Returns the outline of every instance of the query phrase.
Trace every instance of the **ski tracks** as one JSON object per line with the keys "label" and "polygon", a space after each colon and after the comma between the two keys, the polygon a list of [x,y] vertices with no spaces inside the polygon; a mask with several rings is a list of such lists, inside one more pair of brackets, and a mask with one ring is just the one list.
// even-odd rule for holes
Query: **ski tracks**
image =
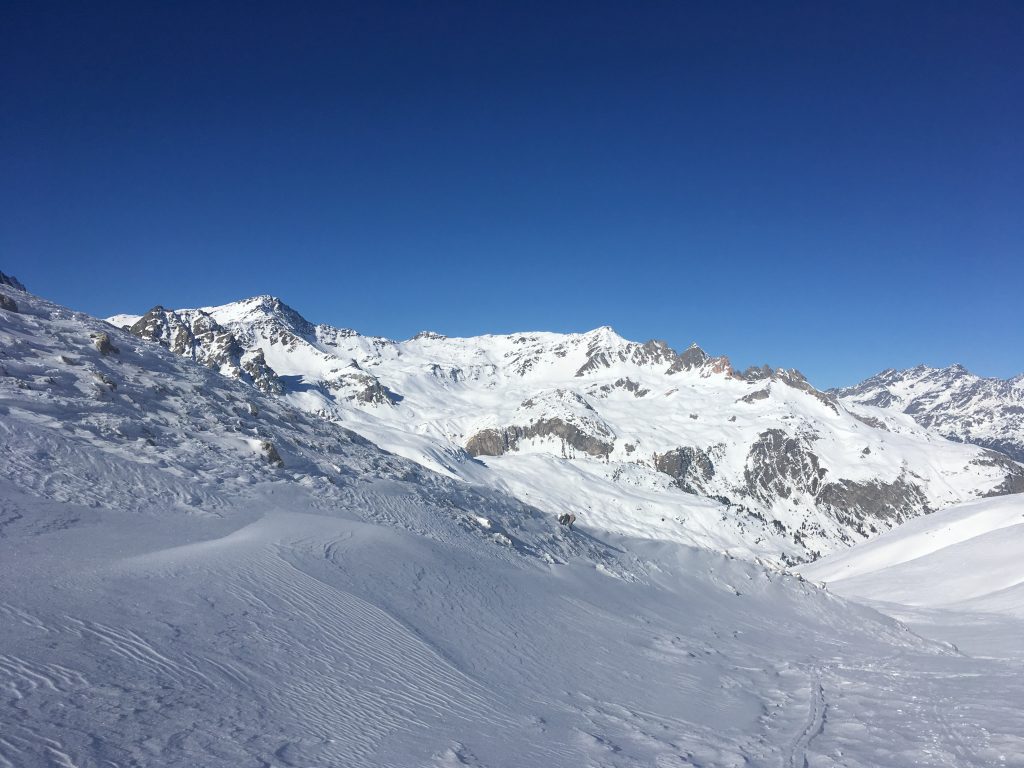
{"label": "ski tracks", "polygon": [[809,684],[809,701],[807,717],[803,727],[789,748],[785,763],[786,768],[807,768],[808,764],[807,751],[813,739],[821,733],[825,725],[827,708],[822,681],[822,670],[819,666],[811,669]]}

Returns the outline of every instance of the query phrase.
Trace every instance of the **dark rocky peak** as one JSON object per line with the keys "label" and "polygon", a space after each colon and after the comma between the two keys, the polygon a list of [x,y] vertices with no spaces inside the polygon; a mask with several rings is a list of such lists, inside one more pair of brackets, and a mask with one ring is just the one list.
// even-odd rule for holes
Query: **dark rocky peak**
{"label": "dark rocky peak", "polygon": [[167,310],[161,305],[156,305],[146,313],[128,329],[131,334],[150,341],[156,341],[170,348],[177,354],[186,354],[186,345],[191,352],[193,340],[191,330],[178,314],[171,310]]}
{"label": "dark rocky peak", "polygon": [[701,366],[711,358],[695,341],[682,353],[678,357],[678,361],[684,368],[693,368]]}
{"label": "dark rocky peak", "polygon": [[443,340],[447,339],[447,336],[428,330],[424,330],[413,336],[411,340]]}
{"label": "dark rocky peak", "polygon": [[631,361],[638,365],[659,365],[675,360],[677,356],[675,351],[663,340],[651,339],[641,345],[631,345]]}
{"label": "dark rocky peak", "polygon": [[17,290],[27,292],[27,290],[23,284],[16,278],[10,275],[8,275],[0,271],[0,285],[6,285]]}
{"label": "dark rocky peak", "polygon": [[676,356],[667,370],[668,375],[686,371],[700,370],[702,376],[708,376],[714,374],[723,374],[727,376],[736,376],[735,372],[728,357],[726,356],[711,357],[700,347],[696,343],[692,343],[686,350]]}
{"label": "dark rocky peak", "polygon": [[739,374],[739,378],[752,382],[772,379],[776,371],[766,364],[761,366],[751,366]]}

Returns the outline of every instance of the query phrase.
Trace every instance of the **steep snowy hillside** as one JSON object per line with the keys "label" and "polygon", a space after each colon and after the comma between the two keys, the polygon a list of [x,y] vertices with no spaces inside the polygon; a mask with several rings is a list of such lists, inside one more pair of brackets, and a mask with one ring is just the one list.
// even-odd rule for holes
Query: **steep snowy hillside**
{"label": "steep snowy hillside", "polygon": [[966,650],[1024,658],[1020,639],[1024,634],[1024,494],[964,503],[910,522],[871,541],[800,568],[810,579],[827,582],[830,590],[878,605],[880,609],[925,629],[930,635],[948,638]]}
{"label": "steep snowy hillside", "polygon": [[711,358],[696,345],[679,354],[660,341],[629,342],[607,327],[583,334],[531,333],[456,339],[425,332],[403,343],[310,323],[278,299],[262,296],[219,307],[171,311],[158,306],[131,324],[131,332],[282,397],[304,410],[337,420],[387,449],[451,476],[505,490],[551,514],[567,510],[600,529],[715,547],[737,554],[793,562],[863,539],[915,515],[972,498],[1024,489],[1024,468],[1000,455],[939,439],[907,419],[852,414],[832,396],[815,390],[797,371],[765,368],[736,372],[725,358]]}
{"label": "steep snowy hillside", "polygon": [[516,766],[801,766],[1020,765],[1024,752],[1023,677],[1011,662],[974,660],[909,633],[901,625],[798,580],[719,554],[664,541],[560,531],[550,518],[505,496],[431,473],[254,388],[151,344],[11,288],[0,285],[0,598],[0,766]]}
{"label": "steep snowy hillside", "polygon": [[948,606],[970,603],[1000,604],[1000,611],[1024,616],[1024,500],[1024,495],[1017,495],[967,502],[909,522],[871,541],[801,568],[808,577],[834,584],[841,581],[843,593],[874,599],[880,595],[907,605]]}
{"label": "steep snowy hillside", "polygon": [[951,439],[975,444],[1000,451],[1019,461],[1024,461],[1024,373],[1011,379],[983,378],[971,373],[959,365],[943,368],[933,368],[921,365],[905,371],[886,370],[853,387],[835,390],[835,394],[850,406],[872,406],[910,415],[917,423]]}

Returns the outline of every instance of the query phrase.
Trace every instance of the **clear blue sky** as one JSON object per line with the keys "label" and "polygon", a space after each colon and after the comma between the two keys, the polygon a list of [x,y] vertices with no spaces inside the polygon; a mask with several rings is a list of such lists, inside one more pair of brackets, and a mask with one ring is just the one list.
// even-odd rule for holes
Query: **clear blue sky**
{"label": "clear blue sky", "polygon": [[425,327],[451,335],[533,329],[575,331],[609,323],[630,339],[662,338],[681,348],[693,341],[738,363],[799,367],[820,387],[852,383],[884,367],[961,362],[981,374],[1008,376],[1024,368],[1024,3],[628,2],[91,3],[7,2],[0,5],[0,268],[19,277],[36,293],[96,315],[225,302],[257,293],[277,294],[310,319],[404,339]]}

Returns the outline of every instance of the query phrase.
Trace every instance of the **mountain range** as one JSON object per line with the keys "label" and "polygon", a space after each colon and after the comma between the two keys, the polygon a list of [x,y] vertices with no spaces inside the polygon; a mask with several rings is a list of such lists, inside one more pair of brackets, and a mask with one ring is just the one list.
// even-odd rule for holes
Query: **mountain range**
{"label": "mountain range", "polygon": [[260,296],[216,307],[174,310],[158,306],[143,315],[116,315],[107,321],[302,409],[341,424],[390,451],[452,478],[505,491],[553,516],[566,511],[602,529],[717,548],[738,555],[785,563],[804,561],[874,535],[912,517],[970,499],[1024,490],[1024,468],[997,450],[948,440],[936,424],[919,420],[921,409],[895,408],[865,383],[862,390],[818,391],[796,369],[751,368],[738,372],[726,357],[712,357],[695,344],[680,353],[661,341],[629,342],[607,326],[582,334],[530,333],[453,338],[426,331],[402,342],[309,322],[277,297]]}
{"label": "mountain range", "polygon": [[997,450],[1019,461],[1024,461],[1024,374],[1008,379],[986,378],[973,374],[961,365],[937,368],[920,365],[903,371],[889,369],[867,379],[856,386],[834,390],[834,394],[850,406],[871,406],[909,415],[919,424],[949,439],[970,443]]}

